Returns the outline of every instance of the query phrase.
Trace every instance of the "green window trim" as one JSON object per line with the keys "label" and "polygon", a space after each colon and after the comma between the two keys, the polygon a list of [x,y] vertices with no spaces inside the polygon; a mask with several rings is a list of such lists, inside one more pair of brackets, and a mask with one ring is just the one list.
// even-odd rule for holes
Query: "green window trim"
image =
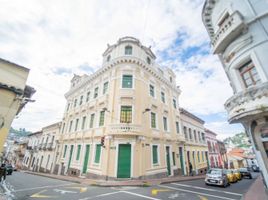
{"label": "green window trim", "polygon": [[153,164],[155,165],[159,164],[158,159],[158,145],[154,145],[152,146],[153,156]]}
{"label": "green window trim", "polygon": [[176,160],[175,156],[175,152],[172,152],[172,153],[173,166],[175,166],[176,165],[176,161],[175,158]]}
{"label": "green window trim", "polygon": [[151,113],[151,128],[156,128],[156,114],[152,112]]}
{"label": "green window trim", "polygon": [[108,89],[108,82],[105,82],[103,86],[103,94],[107,94],[106,93]]}
{"label": "green window trim", "polygon": [[67,157],[66,156],[67,149],[67,145],[64,146],[64,151],[63,158]]}
{"label": "green window trim", "polygon": [[132,88],[133,86],[133,76],[131,75],[123,75],[122,80],[122,88]]}
{"label": "green window trim", "polygon": [[104,117],[105,111],[101,111],[100,113],[99,126],[103,126],[104,124]]}
{"label": "green window trim", "polygon": [[93,128],[94,124],[94,122],[95,114],[93,114],[95,113],[91,114],[90,119],[90,128]]}
{"label": "green window trim", "polygon": [[101,144],[97,144],[96,146],[95,153],[94,163],[99,164],[100,162],[101,147]]}
{"label": "green window trim", "polygon": [[79,160],[80,158],[81,145],[78,145],[77,147],[77,151],[76,160]]}
{"label": "green window trim", "polygon": [[120,123],[132,123],[132,106],[121,106],[120,119]]}
{"label": "green window trim", "polygon": [[149,89],[150,87],[150,96],[155,97],[155,90],[154,86],[150,84]]}
{"label": "green window trim", "polygon": [[76,119],[75,130],[76,132],[78,129],[79,119]]}
{"label": "green window trim", "polygon": [[84,130],[86,121],[86,116],[84,116],[82,120],[82,125],[81,129]]}
{"label": "green window trim", "polygon": [[73,131],[72,130],[73,119],[72,121],[71,119],[69,127],[69,132]]}
{"label": "green window trim", "polygon": [[177,107],[177,103],[175,99],[173,99],[173,106],[176,110]]}
{"label": "green window trim", "polygon": [[161,99],[164,104],[165,102],[165,93],[163,92],[161,92]]}

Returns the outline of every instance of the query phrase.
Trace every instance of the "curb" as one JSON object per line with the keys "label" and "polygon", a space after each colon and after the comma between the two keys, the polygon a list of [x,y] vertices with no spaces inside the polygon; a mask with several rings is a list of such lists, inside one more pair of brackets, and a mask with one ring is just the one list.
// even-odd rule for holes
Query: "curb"
{"label": "curb", "polygon": [[106,182],[100,183],[93,181],[91,182],[93,183],[85,183],[82,178],[81,181],[77,180],[72,180],[61,177],[56,176],[58,175],[53,176],[49,176],[45,174],[40,173],[36,173],[28,171],[23,171],[23,173],[40,176],[48,178],[50,178],[65,181],[82,184],[84,184],[101,187],[113,187],[130,186],[149,187],[155,185],[166,184],[176,182],[182,182],[196,180],[204,179],[204,176],[197,176],[190,179],[182,179],[164,180],[141,180],[141,182],[137,183],[132,183],[130,182],[122,184],[123,183],[116,183],[110,184]]}

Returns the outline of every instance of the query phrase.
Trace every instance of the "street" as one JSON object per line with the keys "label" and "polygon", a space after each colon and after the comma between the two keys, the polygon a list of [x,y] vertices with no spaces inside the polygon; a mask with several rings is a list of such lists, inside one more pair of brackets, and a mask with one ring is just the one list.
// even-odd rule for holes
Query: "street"
{"label": "street", "polygon": [[99,199],[107,200],[112,199],[124,200],[127,199],[149,199],[158,200],[162,199],[201,200],[213,200],[218,199],[233,200],[240,199],[254,181],[258,174],[254,173],[253,175],[254,179],[244,179],[226,188],[205,185],[204,180],[197,180],[172,183],[148,187],[103,187],[91,186],[48,178],[41,176],[33,175],[21,172],[14,172],[12,176],[7,176],[6,184],[9,191],[10,191],[9,198],[13,200],[42,199],[78,200]]}

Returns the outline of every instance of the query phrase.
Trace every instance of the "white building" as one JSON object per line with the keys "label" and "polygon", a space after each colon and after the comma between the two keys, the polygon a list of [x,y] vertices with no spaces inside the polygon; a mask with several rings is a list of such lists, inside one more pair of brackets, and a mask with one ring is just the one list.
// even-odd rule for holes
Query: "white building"
{"label": "white building", "polygon": [[212,50],[214,54],[218,54],[235,94],[225,102],[225,107],[228,112],[230,123],[242,123],[253,144],[258,161],[263,173],[267,187],[268,183],[268,157],[268,87],[268,58],[267,54],[268,50],[268,0],[246,0],[242,1],[234,0],[206,0],[202,12],[202,18],[210,37],[212,46]]}

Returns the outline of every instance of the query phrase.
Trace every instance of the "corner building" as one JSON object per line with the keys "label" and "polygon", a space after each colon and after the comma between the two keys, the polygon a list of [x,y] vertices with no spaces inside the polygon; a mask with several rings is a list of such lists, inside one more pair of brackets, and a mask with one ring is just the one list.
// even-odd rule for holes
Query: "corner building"
{"label": "corner building", "polygon": [[268,0],[246,0],[242,1],[232,0],[206,0],[203,9],[202,14],[203,22],[207,30],[211,40],[212,48],[213,53],[218,55],[221,61],[234,93],[225,103],[225,108],[229,114],[229,123],[242,123],[252,142],[256,155],[259,164],[267,187],[268,185],[268,66],[267,68],[268,58],[267,54],[268,50]]}
{"label": "corner building", "polygon": [[103,66],[91,76],[85,75],[81,76],[75,75],[71,81],[71,88],[66,94],[67,103],[62,123],[60,142],[61,146],[60,155],[57,166],[59,174],[64,174],[111,180],[119,178],[128,178],[137,179],[172,176],[184,173],[184,147],[185,139],[181,130],[178,100],[181,91],[176,85],[176,75],[169,69],[160,67],[155,61],[156,57],[150,48],[143,46],[140,41],[132,37],[120,38],[117,43],[108,47],[103,54]]}

